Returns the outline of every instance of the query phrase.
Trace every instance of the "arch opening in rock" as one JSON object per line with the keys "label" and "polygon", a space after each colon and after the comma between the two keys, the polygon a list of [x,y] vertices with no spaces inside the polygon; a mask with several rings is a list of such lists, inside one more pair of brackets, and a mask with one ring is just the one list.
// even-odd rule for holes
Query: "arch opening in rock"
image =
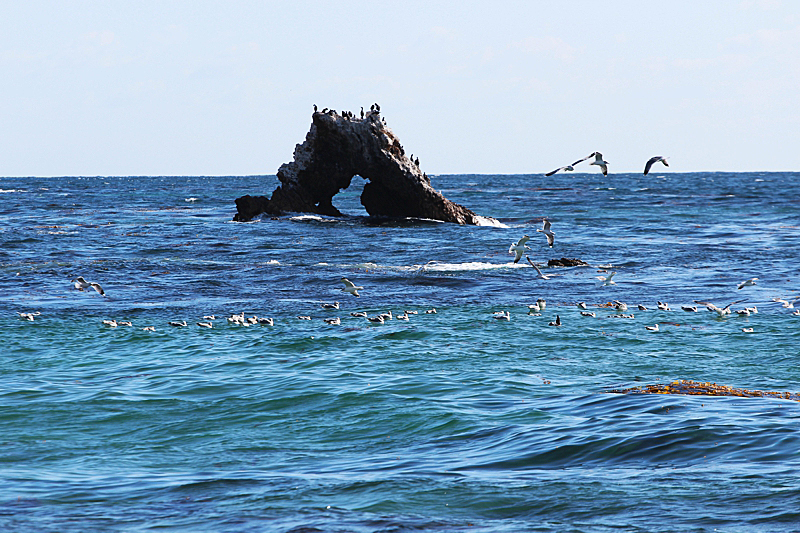
{"label": "arch opening in rock", "polygon": [[271,198],[246,196],[236,200],[238,213],[234,220],[249,220],[261,213],[278,214],[289,212],[307,212],[332,216],[342,216],[342,212],[332,203],[335,195],[349,188],[354,177],[364,178],[365,182],[359,201],[370,216],[427,218],[461,224],[495,224],[493,219],[478,216],[469,209],[448,200],[431,186],[429,177],[420,169],[418,158],[413,161],[407,157],[399,140],[376,111],[371,111],[361,118],[346,112],[341,115],[333,111],[313,113],[311,127],[303,143],[296,145],[293,161],[280,166],[277,176],[281,184],[274,190]]}

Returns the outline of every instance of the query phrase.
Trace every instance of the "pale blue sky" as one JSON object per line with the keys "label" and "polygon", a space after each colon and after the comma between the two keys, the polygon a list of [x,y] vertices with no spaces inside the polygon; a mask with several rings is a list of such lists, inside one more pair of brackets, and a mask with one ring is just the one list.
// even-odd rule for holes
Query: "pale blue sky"
{"label": "pale blue sky", "polygon": [[0,176],[114,175],[217,175],[274,174],[308,132],[312,105],[356,111],[378,101],[390,126],[427,173],[542,173],[599,150],[610,163],[610,172],[640,172],[650,155],[668,155],[672,171],[753,170],[800,170],[797,153],[800,125],[800,2],[787,0],[691,1],[366,2],[146,1],[0,1]]}

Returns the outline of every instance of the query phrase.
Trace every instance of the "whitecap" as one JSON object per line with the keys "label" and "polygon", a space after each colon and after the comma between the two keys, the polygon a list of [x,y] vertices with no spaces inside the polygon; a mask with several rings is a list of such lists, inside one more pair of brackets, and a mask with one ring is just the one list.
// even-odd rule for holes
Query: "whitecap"
{"label": "whitecap", "polygon": [[510,227],[494,219],[480,216],[476,216],[477,224],[475,225],[481,226],[485,226],[503,228],[507,228]]}
{"label": "whitecap", "polygon": [[194,202],[199,200],[199,198],[193,197],[189,197],[191,198],[187,198],[183,201],[188,202]]}
{"label": "whitecap", "polygon": [[12,189],[4,190],[6,189],[0,189],[0,193],[8,193],[21,192],[25,192],[24,190]]}
{"label": "whitecap", "polygon": [[469,271],[494,270],[512,268],[531,268],[521,263],[512,263],[514,262],[502,263],[472,262],[458,263],[444,263],[432,261],[424,265],[415,265],[411,267],[405,267],[415,271],[422,272],[430,272],[428,271],[441,272]]}

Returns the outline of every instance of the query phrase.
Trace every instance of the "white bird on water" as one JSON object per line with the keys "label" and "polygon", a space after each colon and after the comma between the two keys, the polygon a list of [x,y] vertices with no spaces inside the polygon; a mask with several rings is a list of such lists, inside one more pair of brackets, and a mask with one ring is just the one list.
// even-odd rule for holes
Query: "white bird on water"
{"label": "white bird on water", "polygon": [[321,307],[324,309],[338,310],[340,306],[339,302],[335,301],[333,304],[329,303],[321,303]]}
{"label": "white bird on water", "polygon": [[646,175],[648,174],[653,164],[660,162],[665,166],[669,166],[667,162],[665,157],[661,156],[654,156],[648,160],[645,166],[644,173],[642,174]]}
{"label": "white bird on water", "polygon": [[494,318],[499,320],[503,320],[510,321],[510,312],[506,310],[506,311],[499,312],[495,312],[493,315]]}
{"label": "white bird on water", "polygon": [[645,329],[651,331],[658,332],[659,330],[659,326],[660,325],[656,324],[652,326],[645,326]]}
{"label": "white bird on water", "polygon": [[551,275],[547,275],[542,273],[542,272],[537,265],[530,260],[528,256],[526,256],[526,258],[531,265],[537,272],[537,277],[540,279],[546,280],[550,279]]}
{"label": "white bird on water", "polygon": [[609,163],[603,160],[603,156],[600,152],[596,152],[592,154],[596,159],[589,164],[592,165],[596,165],[600,167],[604,176],[606,176],[608,171],[607,166]]}
{"label": "white bird on water", "polygon": [[529,235],[525,235],[516,243],[512,243],[509,249],[509,253],[514,253],[516,254],[513,262],[516,263],[518,262],[524,253],[525,249],[531,250],[526,244],[530,239]]}
{"label": "white bird on water", "polygon": [[599,280],[598,285],[602,285],[604,286],[609,285],[613,285],[617,284],[612,280],[613,276],[617,273],[616,272],[616,271],[612,272],[606,276],[597,276],[595,279]]}
{"label": "white bird on water", "polygon": [[535,231],[545,234],[549,246],[552,248],[554,244],[554,237],[555,233],[551,229],[551,222],[546,219],[543,222],[543,229],[538,229]]}
{"label": "white bird on water", "polygon": [[740,283],[737,287],[739,290],[743,288],[748,286],[752,286],[756,285],[756,281],[760,278],[755,277],[744,281]]}
{"label": "white bird on water", "polygon": [[345,286],[342,290],[343,292],[347,292],[357,297],[360,296],[357,291],[364,288],[360,286],[357,286],[352,282],[343,276],[341,279]]}

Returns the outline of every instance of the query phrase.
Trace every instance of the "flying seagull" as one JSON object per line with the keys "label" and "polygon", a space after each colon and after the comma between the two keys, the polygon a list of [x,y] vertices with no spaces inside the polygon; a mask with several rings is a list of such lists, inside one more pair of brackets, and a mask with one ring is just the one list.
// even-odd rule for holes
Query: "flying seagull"
{"label": "flying seagull", "polygon": [[663,156],[654,156],[647,161],[644,171],[644,175],[648,174],[653,164],[654,164],[660,161],[665,165],[663,166],[669,166],[665,157]]}
{"label": "flying seagull", "polygon": [[694,302],[700,304],[705,305],[708,311],[715,312],[721,317],[731,313],[730,308],[731,305],[745,301],[744,298],[736,301],[732,302],[725,306],[726,307],[721,308],[710,302],[706,301],[699,301],[695,300]]}
{"label": "flying seagull", "polygon": [[743,281],[737,287],[739,290],[747,286],[751,286],[756,285],[756,280],[760,279],[756,277]]}
{"label": "flying seagull", "polygon": [[360,286],[357,286],[352,282],[343,276],[341,279],[345,286],[342,290],[343,292],[347,292],[357,297],[360,296],[357,291],[364,288]]}
{"label": "flying seagull", "polygon": [[[538,275],[537,277],[540,279],[546,280],[550,279],[550,277],[552,276],[543,274],[542,272],[536,264],[532,262],[528,256],[526,256],[527,261],[530,263],[533,268],[537,271]],[[540,308],[544,309],[543,308],[540,303]]]}
{"label": "flying seagull", "polygon": [[616,270],[615,272],[611,272],[608,276],[596,276],[595,279],[599,280],[597,285],[613,285],[617,284],[612,280],[613,276],[616,274]]}
{"label": "flying seagull", "polygon": [[543,221],[543,229],[537,229],[537,233],[538,232],[544,233],[547,238],[548,244],[552,249],[554,243],[554,232],[551,231],[551,222],[546,219]]}
{"label": "flying seagull", "polygon": [[524,253],[525,248],[531,250],[526,244],[530,238],[528,235],[524,235],[517,243],[512,243],[509,249],[509,253],[516,253],[515,258],[513,262],[516,263],[518,262]]}
{"label": "flying seagull", "polygon": [[595,154],[591,154],[584,158],[578,160],[569,165],[564,166],[556,169],[545,174],[547,177],[551,176],[560,171],[574,171],[574,167],[578,164],[592,157]]}
{"label": "flying seagull", "polygon": [[600,167],[604,176],[607,176],[608,171],[607,166],[609,163],[603,160],[603,156],[600,152],[596,152],[592,154],[596,159],[589,164],[592,165],[596,165]]}
{"label": "flying seagull", "polygon": [[105,296],[105,293],[103,289],[98,283],[94,282],[89,282],[85,280],[81,275],[75,279],[71,280],[74,282],[74,286],[77,290],[82,291],[90,287],[94,289],[96,292],[102,296]]}

